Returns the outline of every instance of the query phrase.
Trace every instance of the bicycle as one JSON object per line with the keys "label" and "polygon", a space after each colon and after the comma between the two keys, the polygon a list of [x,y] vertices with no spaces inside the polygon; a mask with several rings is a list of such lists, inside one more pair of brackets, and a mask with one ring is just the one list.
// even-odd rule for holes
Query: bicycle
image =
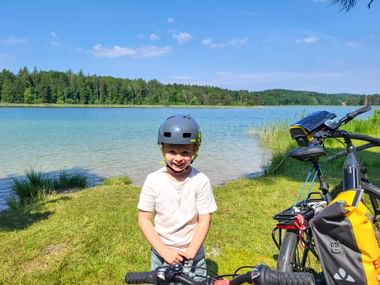
{"label": "bicycle", "polygon": [[[259,265],[251,267],[251,270],[243,274],[238,274],[238,271],[246,266],[241,267],[236,270],[234,274],[214,277],[204,277],[202,281],[195,281],[194,279],[184,272],[184,266],[181,264],[159,266],[156,270],[147,272],[128,272],[125,277],[125,282],[129,284],[139,284],[146,283],[160,285],[167,285],[171,283],[180,283],[186,285],[239,285],[245,283],[249,283],[253,285],[280,285],[284,284],[291,285],[311,285],[315,284],[314,276],[310,273],[286,272],[274,271],[264,265]],[[232,277],[232,279],[222,279],[228,276]]]}
{"label": "bicycle", "polygon": [[[287,155],[299,161],[311,162],[312,166],[307,176],[294,205],[273,216],[277,223],[272,232],[272,238],[279,251],[277,262],[277,270],[283,272],[309,272],[313,274],[316,280],[316,284],[325,284],[324,276],[310,224],[316,214],[323,209],[341,192],[351,189],[356,190],[355,203],[365,201],[366,206],[372,209],[372,223],[376,225],[377,232],[379,232],[380,209],[379,205],[380,193],[380,188],[370,183],[366,176],[366,169],[361,166],[357,157],[357,152],[380,146],[380,139],[370,136],[356,133],[352,133],[339,129],[342,125],[346,124],[359,115],[370,110],[371,106],[366,106],[347,114],[337,121],[333,120],[337,115],[326,111],[315,112],[290,126],[291,137],[297,142],[298,146]],[[325,139],[336,139],[345,146],[345,150],[329,157],[327,161],[346,156],[344,164],[344,172],[342,182],[337,185],[330,191],[329,186],[324,178],[319,161],[322,156],[327,155],[324,145]],[[314,183],[318,177],[319,187],[318,191],[312,191]],[[365,141],[364,145],[354,146],[353,140]],[[301,200],[302,195],[308,184],[309,186],[305,198]]]}

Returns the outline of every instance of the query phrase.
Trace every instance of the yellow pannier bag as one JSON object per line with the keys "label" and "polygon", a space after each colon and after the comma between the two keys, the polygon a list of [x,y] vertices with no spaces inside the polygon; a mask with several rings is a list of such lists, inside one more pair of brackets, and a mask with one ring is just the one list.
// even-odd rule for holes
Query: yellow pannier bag
{"label": "yellow pannier bag", "polygon": [[311,222],[312,229],[325,278],[328,285],[336,284],[340,285],[347,284],[380,285],[380,250],[378,238],[378,232],[376,226],[371,222],[369,210],[360,200],[356,201],[360,196],[358,191],[351,190],[340,193],[328,206],[317,214]]}

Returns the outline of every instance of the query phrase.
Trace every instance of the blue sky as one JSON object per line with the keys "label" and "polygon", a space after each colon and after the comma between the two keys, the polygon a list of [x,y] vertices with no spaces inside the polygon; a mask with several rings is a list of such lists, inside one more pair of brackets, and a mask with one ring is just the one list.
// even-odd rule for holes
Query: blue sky
{"label": "blue sky", "polygon": [[332,93],[345,92],[364,94],[380,93],[380,0],[375,0],[371,9],[367,9],[367,0],[358,0],[358,5],[347,13],[326,0],[136,0],[79,1],[6,0],[1,2],[0,19],[0,69],[6,68],[15,73],[25,65],[28,69],[68,71],[78,72],[82,69],[85,74],[107,75],[123,78],[151,80],[156,79],[163,83],[184,83],[214,86],[235,90],[245,89],[253,91],[278,88],[315,91]]}

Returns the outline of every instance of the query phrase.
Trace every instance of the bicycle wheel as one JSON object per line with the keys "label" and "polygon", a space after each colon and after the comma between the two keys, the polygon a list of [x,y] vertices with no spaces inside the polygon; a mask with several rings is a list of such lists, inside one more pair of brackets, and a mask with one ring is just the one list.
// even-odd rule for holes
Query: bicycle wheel
{"label": "bicycle wheel", "polygon": [[298,240],[297,233],[293,232],[287,231],[283,240],[281,244],[280,251],[279,255],[277,259],[277,270],[283,272],[293,272],[293,264],[295,263],[295,259],[296,251]]}
{"label": "bicycle wheel", "polygon": [[320,263],[319,259],[315,251],[315,247],[313,239],[309,238],[308,244],[305,246],[298,236],[298,232],[287,231],[281,244],[280,251],[277,261],[277,270],[284,272],[308,272],[312,273],[317,277],[323,276],[322,271],[322,267]]}

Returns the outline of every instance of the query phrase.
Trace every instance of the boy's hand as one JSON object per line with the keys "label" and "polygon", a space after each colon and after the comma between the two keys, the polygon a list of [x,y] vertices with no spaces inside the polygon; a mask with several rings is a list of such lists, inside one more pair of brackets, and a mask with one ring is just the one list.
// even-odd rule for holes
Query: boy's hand
{"label": "boy's hand", "polygon": [[185,260],[189,260],[194,259],[195,255],[196,254],[193,254],[188,251],[184,252],[180,252],[180,253]]}
{"label": "boy's hand", "polygon": [[181,263],[184,259],[183,253],[176,249],[168,247],[165,247],[165,248],[160,254],[164,259],[166,262],[170,264]]}

